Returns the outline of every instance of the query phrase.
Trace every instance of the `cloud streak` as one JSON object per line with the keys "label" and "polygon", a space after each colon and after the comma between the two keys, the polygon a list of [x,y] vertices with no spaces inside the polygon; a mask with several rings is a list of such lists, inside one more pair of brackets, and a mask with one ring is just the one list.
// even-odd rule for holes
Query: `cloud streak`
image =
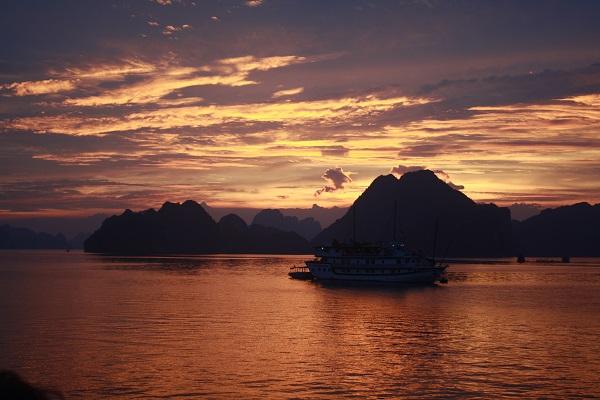
{"label": "cloud streak", "polygon": [[[98,117],[84,117],[74,114],[17,118],[5,124],[5,128],[32,130],[37,132],[64,133],[79,135],[100,135],[118,131],[127,131],[143,129],[164,130],[183,127],[195,128],[212,126],[236,122],[247,123],[275,123],[287,126],[299,126],[309,123],[324,126],[341,123],[345,124],[399,107],[407,107],[428,103],[427,99],[403,97],[387,98],[380,98],[371,95],[363,97],[356,97],[333,99],[276,103],[261,103],[217,106],[213,105],[165,107],[158,110],[134,112],[121,117],[102,116]],[[165,89],[159,88],[160,96],[154,91],[139,92],[140,100],[159,97],[165,94]],[[131,101],[132,93],[126,92],[127,101]],[[109,98],[111,102],[119,101],[116,98]]]}
{"label": "cloud streak", "polygon": [[[167,66],[154,68],[155,73],[147,79],[112,90],[108,90],[98,95],[64,100],[66,105],[79,106],[94,106],[117,105],[149,103],[155,102],[176,91],[186,88],[197,86],[207,86],[218,85],[236,87],[258,84],[249,78],[250,73],[254,71],[267,71],[271,69],[279,68],[298,63],[310,62],[308,58],[297,56],[280,56],[261,58],[249,56],[218,60],[214,64],[197,67]],[[176,30],[167,30],[170,34]]]}
{"label": "cloud streak", "polygon": [[25,96],[49,94],[63,92],[72,90],[76,87],[74,82],[70,80],[46,79],[47,80],[34,81],[15,82],[1,86],[0,88],[11,91],[17,96]]}
{"label": "cloud streak", "polygon": [[277,91],[273,93],[272,97],[275,98],[285,97],[292,96],[302,93],[304,90],[304,88],[300,87],[297,88],[287,89]]}

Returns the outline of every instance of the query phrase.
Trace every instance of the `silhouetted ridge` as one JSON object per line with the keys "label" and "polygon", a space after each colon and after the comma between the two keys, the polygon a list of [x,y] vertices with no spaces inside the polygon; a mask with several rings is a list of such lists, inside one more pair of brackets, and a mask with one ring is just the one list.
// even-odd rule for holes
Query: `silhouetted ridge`
{"label": "silhouetted ridge", "polygon": [[14,227],[10,225],[0,225],[0,249],[65,249],[70,247],[64,235],[60,233],[54,235],[43,232],[37,233],[31,229]]}
{"label": "silhouetted ridge", "polygon": [[244,232],[249,228],[245,222],[242,218],[235,214],[228,214],[220,219],[218,223],[220,231],[227,234],[232,233],[240,232]]}
{"label": "silhouetted ridge", "polygon": [[[319,232],[322,226],[328,226],[343,215],[347,211],[346,208],[334,207],[321,207],[315,203],[309,208],[290,208],[278,209],[285,217],[296,217],[299,221],[303,221],[312,219],[319,224]],[[224,216],[232,213],[238,215],[248,224],[252,223],[254,218],[260,213],[265,210],[245,207],[235,207],[231,208],[227,207],[212,207],[205,202],[201,202],[201,206],[206,210],[213,219],[218,220]],[[299,229],[294,228],[293,231],[303,234]],[[306,234],[306,236],[315,236],[310,234]],[[265,223],[262,220],[260,224]]]}
{"label": "silhouetted ridge", "polygon": [[105,220],[99,229],[90,236],[84,243],[84,250],[90,252],[102,252],[122,254],[179,253],[200,253],[213,251],[216,247],[217,226],[210,216],[196,202],[187,202],[183,204],[167,202],[157,211],[150,209],[140,212],[134,212],[128,209],[119,216],[113,216]]}
{"label": "silhouetted ridge", "polygon": [[450,201],[453,207],[470,207],[477,204],[460,191],[453,188],[445,182],[437,177],[434,172],[427,170],[420,170],[418,171],[408,172],[402,175],[398,181],[397,190],[401,191],[403,195],[416,199],[421,199],[426,200],[441,197],[446,201]]}
{"label": "silhouetted ridge", "polygon": [[567,256],[600,256],[600,203],[593,206],[588,203],[578,203],[573,205],[544,210],[539,214],[520,222],[516,221],[513,222],[514,231],[517,238],[517,252],[526,256],[554,256],[558,257]]}
{"label": "silhouetted ridge", "polygon": [[201,205],[194,201],[188,200],[181,204],[166,201],[159,210],[150,209],[139,212],[125,210],[120,216],[113,216],[105,220],[100,228],[85,241],[84,248],[87,252],[122,254],[198,253],[230,252],[235,253],[301,253],[309,251],[309,246],[307,241],[295,233],[282,231],[272,228],[256,227],[248,227],[241,218],[233,214],[223,217],[217,224]]}
{"label": "silhouetted ridge", "polygon": [[402,238],[409,247],[432,253],[435,220],[439,218],[439,240],[437,249],[438,255],[473,256],[510,256],[512,243],[510,213],[507,209],[488,204],[477,204],[460,191],[454,189],[437,177],[431,170],[421,170],[406,173],[398,180],[392,175],[380,176],[360,195],[346,215],[324,230],[313,240],[313,244],[327,244],[335,239],[339,241],[350,241],[352,237],[353,215],[352,208],[356,208],[356,240],[370,242],[389,241],[393,239],[394,221],[394,203],[397,208],[397,226],[398,238]]}
{"label": "silhouetted ridge", "polygon": [[259,225],[276,228],[283,231],[295,232],[297,233],[306,239],[311,239],[321,231],[321,224],[311,217],[302,219],[300,219],[294,216],[285,216],[279,209],[266,209],[259,212],[253,219],[252,225]]}
{"label": "silhouetted ridge", "polygon": [[[411,248],[432,254],[435,221],[439,220],[437,256],[465,256],[494,257],[521,254],[528,256],[600,256],[600,204],[581,203],[547,210],[522,222],[510,221],[510,210],[490,204],[478,204],[437,177],[431,170],[407,172],[399,179],[392,175],[378,176],[357,199],[345,215],[315,237],[313,244],[329,244],[332,240],[351,241],[353,228],[353,209],[356,210],[357,241],[379,242],[392,240],[394,228],[394,204],[397,211],[397,239],[402,240]],[[263,210],[250,227],[236,214],[225,215],[216,223],[200,204],[189,200],[181,204],[167,202],[157,211],[153,209],[137,212],[127,209],[120,215],[107,218],[99,229],[85,241],[85,251],[130,254],[174,253],[305,253],[311,250],[307,241],[295,232],[289,231],[288,222],[297,227],[303,220],[296,218],[289,219],[278,210]],[[38,248],[31,231],[3,226],[0,230],[0,247],[10,243],[13,248]],[[15,247],[15,231],[29,242],[25,247]],[[261,224],[277,224],[281,228]],[[65,248],[61,241],[57,248]]]}

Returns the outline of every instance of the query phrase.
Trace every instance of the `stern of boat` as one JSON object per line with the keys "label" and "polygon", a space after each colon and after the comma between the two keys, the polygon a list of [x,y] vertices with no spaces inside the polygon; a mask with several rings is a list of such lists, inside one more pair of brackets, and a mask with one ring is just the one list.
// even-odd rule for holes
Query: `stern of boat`
{"label": "stern of boat", "polygon": [[335,278],[330,264],[317,261],[306,261],[305,264],[308,268],[311,273],[316,279],[327,280]]}

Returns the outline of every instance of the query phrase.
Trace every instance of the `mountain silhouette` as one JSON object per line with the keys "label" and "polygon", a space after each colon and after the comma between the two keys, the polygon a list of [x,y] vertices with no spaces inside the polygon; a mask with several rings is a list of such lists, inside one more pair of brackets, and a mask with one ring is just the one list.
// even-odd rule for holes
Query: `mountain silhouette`
{"label": "mountain silhouette", "polygon": [[45,232],[54,235],[61,233],[67,238],[73,248],[77,247],[76,243],[82,239],[77,237],[83,235],[89,236],[90,233],[97,229],[109,215],[98,213],[85,216],[50,216],[18,217],[3,216],[0,225],[5,224],[30,229],[36,232]]}
{"label": "mountain silhouette", "polygon": [[378,176],[359,197],[345,215],[315,237],[312,242],[316,245],[328,244],[334,240],[349,241],[353,239],[353,224],[356,226],[356,240],[370,242],[391,241],[394,237],[394,215],[396,215],[396,238],[403,241],[409,247],[429,254],[433,254],[435,226],[437,220],[438,228],[437,255],[458,256],[483,256],[490,257],[512,255],[512,241],[510,211],[492,204],[477,204],[463,193],[453,188],[441,180],[430,169],[405,173],[399,180],[393,175]]}
{"label": "mountain silhouette", "polygon": [[234,253],[301,253],[309,251],[309,245],[307,241],[295,233],[281,231],[274,228],[255,226],[248,227],[241,218],[233,214],[223,217],[217,224],[201,205],[194,201],[188,200],[181,204],[166,202],[157,212],[153,209],[137,212],[126,210],[123,214],[106,219],[100,228],[85,241],[84,248],[86,252],[121,254],[138,254],[213,253],[217,252]]}
{"label": "mountain silhouette", "polygon": [[[330,207],[322,207],[314,203],[310,208],[277,208],[285,216],[297,217],[300,220],[311,218],[318,222],[321,227],[329,226],[336,220],[343,216],[348,208],[334,206]],[[217,221],[224,216],[231,214],[235,214],[239,216],[248,223],[252,223],[255,216],[265,210],[256,208],[242,207],[213,207],[205,202],[201,202],[202,207]]]}
{"label": "mountain silhouette", "polygon": [[69,248],[69,244],[63,234],[59,233],[54,235],[44,232],[37,233],[31,229],[14,227],[10,225],[0,225],[0,249],[65,249]]}
{"label": "mountain silhouette", "polygon": [[91,235],[88,231],[88,233],[84,232],[80,232],[69,240],[69,244],[72,249],[83,249],[85,240]]}
{"label": "mountain silhouette", "polygon": [[259,225],[267,227],[272,227],[284,231],[295,232],[306,239],[309,240],[316,236],[321,230],[321,224],[312,217],[301,219],[294,216],[285,216],[279,209],[266,209],[259,212],[253,219],[252,225]]}
{"label": "mountain silhouette", "polygon": [[585,203],[578,203],[573,205],[544,210],[538,215],[529,218],[521,222],[513,221],[514,232],[516,239],[516,253],[528,256],[600,256],[600,204],[592,205]]}
{"label": "mountain silhouette", "polygon": [[[410,248],[432,255],[434,251],[434,236],[438,225],[436,256],[489,257],[513,256],[519,254],[530,256],[600,256],[600,232],[600,203],[594,206],[584,203],[544,210],[540,214],[521,221],[511,221],[510,209],[490,204],[479,204],[438,178],[431,170],[407,172],[398,179],[392,175],[378,176],[343,216],[311,240],[313,245],[328,244],[335,240],[348,242],[354,239],[361,242],[391,241],[395,236]],[[125,254],[191,253],[308,253],[311,249],[308,241],[290,228],[299,229],[303,220],[296,218],[289,219],[278,210],[263,210],[250,226],[236,214],[225,215],[217,222],[196,202],[189,200],[181,204],[166,202],[158,211],[151,209],[139,212],[127,210],[120,215],[107,218],[99,229],[85,241],[84,250],[90,252]],[[21,237],[29,237],[27,244],[17,248],[40,248],[29,232],[18,231]],[[6,246],[8,234],[8,228],[4,225],[0,230],[0,246]],[[65,248],[60,240],[52,248]]]}
{"label": "mountain silhouette", "polygon": [[284,214],[290,216],[294,216],[300,219],[311,218],[315,219],[319,223],[321,227],[325,227],[329,226],[338,219],[342,217],[347,212],[347,208],[334,206],[330,207],[322,207],[317,204],[313,204],[310,208],[280,208],[279,210]]}
{"label": "mountain silhouette", "polygon": [[215,222],[203,209],[198,203],[188,200],[182,204],[167,202],[158,210],[150,209],[140,212],[134,212],[128,209],[118,216],[113,216],[105,220],[99,229],[92,234],[84,243],[84,250],[90,252],[104,252],[120,254],[182,253],[198,253],[215,251],[217,243],[217,227]]}
{"label": "mountain silhouette", "polygon": [[230,214],[222,217],[218,224],[221,242],[220,247],[220,251],[226,253],[276,253],[291,254],[306,253],[311,251],[311,247],[307,241],[295,232],[285,231],[270,227],[253,224],[249,226],[238,216],[234,214]]}

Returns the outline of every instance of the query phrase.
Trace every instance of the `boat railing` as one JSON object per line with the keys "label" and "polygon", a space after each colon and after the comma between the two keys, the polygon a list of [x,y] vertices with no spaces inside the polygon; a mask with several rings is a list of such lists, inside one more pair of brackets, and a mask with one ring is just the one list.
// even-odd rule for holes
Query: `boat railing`
{"label": "boat railing", "polygon": [[291,267],[290,268],[290,272],[308,272],[310,271],[308,267],[306,266],[299,266],[295,265]]}

